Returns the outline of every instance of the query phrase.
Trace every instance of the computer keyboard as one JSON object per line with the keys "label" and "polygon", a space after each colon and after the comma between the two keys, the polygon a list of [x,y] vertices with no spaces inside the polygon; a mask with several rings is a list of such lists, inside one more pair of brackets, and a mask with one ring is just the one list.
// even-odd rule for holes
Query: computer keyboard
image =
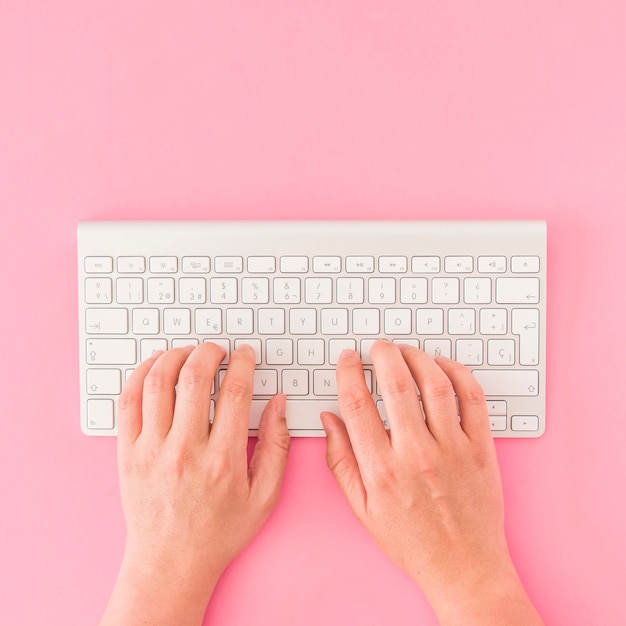
{"label": "computer keyboard", "polygon": [[[257,355],[249,433],[256,434],[263,405],[278,391],[287,394],[287,421],[292,436],[323,436],[319,415],[323,409],[337,411],[335,368],[339,354],[347,347],[361,352],[366,379],[386,427],[387,419],[369,349],[377,338],[414,345],[433,355],[442,354],[466,364],[481,384],[486,394],[492,432],[495,437],[538,437],[545,431],[546,227],[543,221],[210,221],[130,222],[81,222],[78,231],[81,430],[90,435],[116,434],[116,400],[133,369],[157,350],[209,341],[222,345],[228,354],[241,343],[250,343]],[[215,378],[215,397],[228,362],[227,355]]]}

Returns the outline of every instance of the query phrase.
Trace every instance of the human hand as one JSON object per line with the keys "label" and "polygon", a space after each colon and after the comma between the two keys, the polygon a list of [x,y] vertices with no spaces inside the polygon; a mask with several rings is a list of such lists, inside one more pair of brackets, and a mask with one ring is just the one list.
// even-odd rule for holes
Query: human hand
{"label": "human hand", "polygon": [[285,396],[279,394],[268,403],[260,424],[258,442],[249,466],[247,460],[248,426],[255,364],[253,351],[246,345],[232,353],[216,406],[213,425],[208,424],[212,382],[225,351],[214,344],[206,343],[194,348],[179,348],[151,358],[140,365],[130,378],[119,399],[118,440],[118,462],[122,502],[127,528],[127,540],[123,563],[115,590],[101,624],[200,624],[213,588],[224,569],[255,535],[269,515],[277,501],[289,449],[289,438],[285,418]]}
{"label": "human hand", "polygon": [[[390,428],[387,433],[365,383],[361,361],[355,352],[347,351],[341,355],[337,367],[339,405],[343,420],[331,413],[321,414],[327,437],[327,460],[331,471],[357,517],[386,554],[418,583],[431,603],[442,624],[542,624],[523,589],[509,555],[504,529],[504,513],[499,471],[483,392],[477,381],[463,365],[447,359],[434,360],[418,349],[380,341],[373,346],[371,353]],[[423,413],[415,386],[421,391]]]}

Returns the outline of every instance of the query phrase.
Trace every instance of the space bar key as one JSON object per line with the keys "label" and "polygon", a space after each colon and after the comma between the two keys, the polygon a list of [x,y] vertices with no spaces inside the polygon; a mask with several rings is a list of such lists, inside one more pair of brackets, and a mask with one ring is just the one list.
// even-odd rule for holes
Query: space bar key
{"label": "space bar key", "polygon": [[[323,428],[320,418],[321,411],[329,411],[339,414],[339,408],[337,400],[330,399],[322,400],[301,400],[288,398],[286,404],[286,415],[288,428],[291,430],[322,430]],[[267,400],[253,400],[251,409],[249,427],[250,429],[254,430],[258,429],[259,424],[262,412],[267,404]]]}
{"label": "space bar key", "polygon": [[481,385],[486,396],[537,396],[539,384],[539,372],[536,370],[483,370],[475,369],[471,371]]}

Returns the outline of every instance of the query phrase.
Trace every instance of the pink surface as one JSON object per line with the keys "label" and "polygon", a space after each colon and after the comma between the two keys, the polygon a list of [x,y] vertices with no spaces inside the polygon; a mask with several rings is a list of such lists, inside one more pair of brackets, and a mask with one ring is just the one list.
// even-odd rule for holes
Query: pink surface
{"label": "pink surface", "polygon": [[[431,3],[402,1],[364,2],[49,2],[0,2],[0,258],[2,269],[2,433],[0,437],[0,624],[79,626],[96,622],[110,593],[123,547],[124,532],[118,496],[114,439],[86,438],[79,430],[75,229],[79,219],[224,218],[546,218],[549,230],[548,432],[539,440],[497,442],[507,505],[507,526],[511,549],[528,591],[548,623],[576,626],[625,624],[626,553],[624,359],[624,243],[626,228],[626,5],[623,1]],[[232,565],[218,586],[205,623],[224,625],[434,625],[434,616],[413,583],[386,561],[352,517],[326,469],[323,440],[295,440],[280,505],[261,535]]]}

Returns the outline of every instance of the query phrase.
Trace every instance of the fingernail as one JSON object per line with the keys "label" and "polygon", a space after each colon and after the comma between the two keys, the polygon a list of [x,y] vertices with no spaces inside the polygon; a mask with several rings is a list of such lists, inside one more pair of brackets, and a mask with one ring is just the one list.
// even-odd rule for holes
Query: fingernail
{"label": "fingernail", "polygon": [[277,394],[275,402],[275,408],[277,412],[281,417],[285,417],[286,413],[286,396],[283,394]]}
{"label": "fingernail", "polygon": [[342,360],[346,358],[352,358],[350,357],[358,356],[358,354],[355,350],[349,349],[344,349],[340,354],[338,360]]}
{"label": "fingernail", "polygon": [[253,349],[249,344],[243,343],[241,344],[240,344],[236,347],[236,351],[253,351]]}

